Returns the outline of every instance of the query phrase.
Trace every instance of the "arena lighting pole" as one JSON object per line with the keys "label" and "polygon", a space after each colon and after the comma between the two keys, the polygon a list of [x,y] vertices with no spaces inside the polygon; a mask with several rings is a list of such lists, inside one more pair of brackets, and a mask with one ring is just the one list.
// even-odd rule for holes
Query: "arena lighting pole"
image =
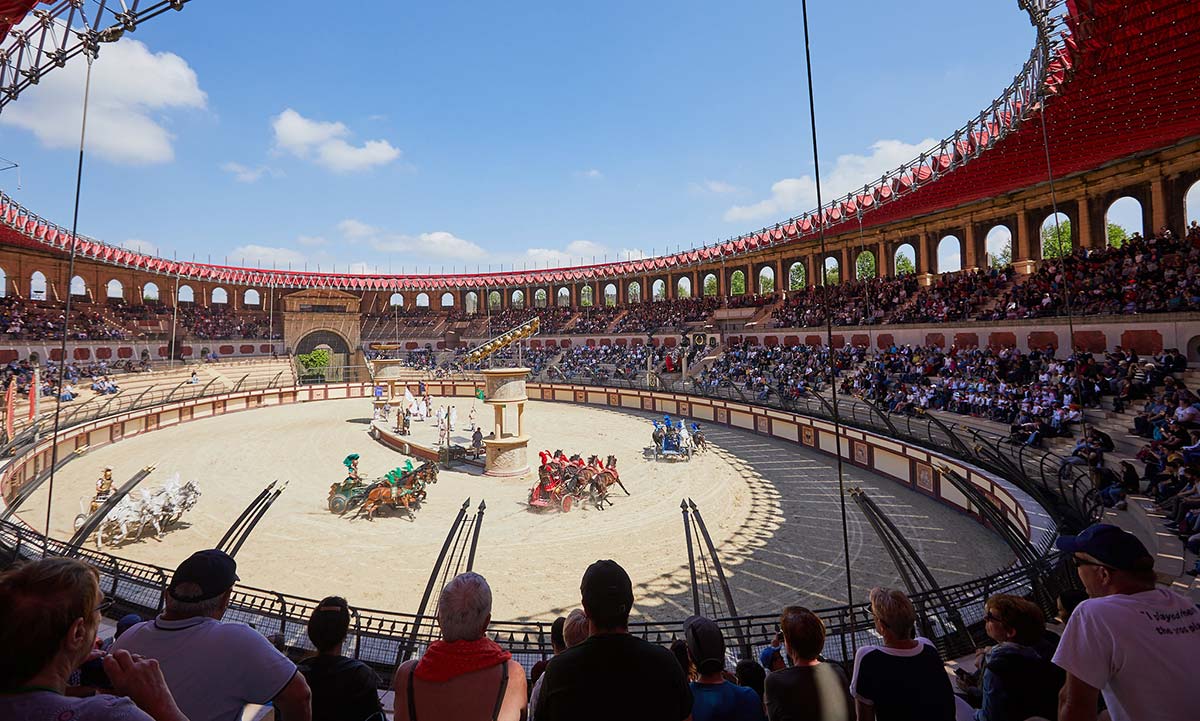
{"label": "arena lighting pole", "polygon": [[172,317],[171,338],[169,350],[169,360],[168,367],[172,369],[175,357],[177,322],[179,302],[179,284],[181,271],[177,269],[177,273],[175,281],[174,298]]}
{"label": "arena lighting pole", "polygon": [[[48,553],[51,511],[53,506],[55,470],[58,458],[58,438],[60,431],[63,381],[68,360],[67,349],[72,307],[72,297],[68,287],[67,299],[65,304],[61,339],[57,389],[59,395],[55,407],[51,446],[50,474],[48,480],[48,490],[42,549],[43,557]],[[83,100],[79,150],[78,154],[71,236],[71,245],[68,262],[68,279],[73,278],[78,246],[77,228],[78,224],[88,109],[90,93],[90,83],[91,71],[97,48],[89,47],[83,51],[87,62]],[[41,390],[32,388],[30,393],[37,393]]]}
{"label": "arena lighting pole", "polygon": [[[830,370],[835,447],[846,581],[847,606],[853,607],[853,592],[848,535],[848,528],[842,450],[842,431],[838,409],[836,361],[832,345],[832,318],[829,306],[829,290],[824,274],[824,259],[826,252],[825,224],[822,215],[821,179],[816,125],[807,0],[802,0],[802,14],[811,136],[814,166],[814,176],[817,201],[817,223],[822,259],[822,298],[826,319],[826,331],[827,347],[831,364]],[[851,646],[855,646],[854,637],[851,633]]]}

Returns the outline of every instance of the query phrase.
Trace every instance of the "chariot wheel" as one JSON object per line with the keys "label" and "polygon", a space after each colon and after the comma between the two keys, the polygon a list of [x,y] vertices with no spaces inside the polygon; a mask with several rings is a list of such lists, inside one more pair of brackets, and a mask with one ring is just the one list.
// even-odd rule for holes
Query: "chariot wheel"
{"label": "chariot wheel", "polygon": [[567,513],[571,510],[573,503],[573,496],[568,494],[561,497],[561,509],[563,513]]}
{"label": "chariot wheel", "polygon": [[328,504],[330,511],[338,515],[341,515],[345,513],[348,507],[348,502],[346,497],[339,494],[330,498]]}
{"label": "chariot wheel", "polygon": [[73,527],[75,531],[80,530],[86,522],[88,517],[88,514],[81,513],[76,515],[73,522]]}

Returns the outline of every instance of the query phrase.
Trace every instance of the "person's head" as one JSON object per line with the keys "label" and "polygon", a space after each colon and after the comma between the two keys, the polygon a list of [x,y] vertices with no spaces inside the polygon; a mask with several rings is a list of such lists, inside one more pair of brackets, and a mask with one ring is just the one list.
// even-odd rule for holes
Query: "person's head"
{"label": "person's head", "polygon": [[1094,524],[1076,536],[1060,536],[1056,541],[1056,547],[1072,555],[1079,577],[1090,597],[1095,598],[1117,594],[1130,594],[1154,589],[1156,580],[1153,557],[1137,537],[1115,526],[1108,524]]}
{"label": "person's head", "polygon": [[43,671],[52,668],[58,669],[63,679],[84,660],[94,645],[100,621],[99,609],[103,596],[100,590],[98,572],[93,568],[75,559],[51,558],[22,564],[0,574],[0,673],[0,691],[9,691],[24,684]]}
{"label": "person's head", "polygon": [[889,642],[909,640],[915,637],[915,627],[916,615],[914,607],[908,597],[900,590],[876,587],[869,591],[870,607],[875,620],[877,631]]}
{"label": "person's head", "polygon": [[570,612],[566,618],[563,630],[563,640],[566,648],[571,648],[587,640],[590,631],[588,617],[582,609],[575,609]]}
{"label": "person's head", "polygon": [[209,549],[194,553],[178,566],[166,590],[165,606],[167,615],[174,619],[197,617],[221,618],[228,604],[233,585],[239,578],[236,573],[236,561],[221,550]]}
{"label": "person's head", "polygon": [[1058,612],[1057,617],[1060,623],[1066,624],[1077,606],[1089,597],[1086,591],[1077,589],[1069,589],[1060,593],[1056,600],[1057,610]]}
{"label": "person's head", "polygon": [[822,620],[808,609],[800,606],[788,606],[783,611],[780,621],[780,627],[785,640],[788,652],[794,664],[809,663],[816,661],[824,646],[826,630]]}
{"label": "person's head", "polygon": [[551,627],[551,643],[554,654],[560,653],[565,650],[566,646],[563,634],[566,618],[561,616],[556,618]]}
{"label": "person's head", "polygon": [[307,627],[307,635],[319,654],[338,654],[347,635],[351,618],[348,603],[345,599],[337,596],[323,598],[311,615]]}
{"label": "person's head", "polygon": [[761,699],[763,698],[766,672],[762,666],[755,661],[748,659],[743,659],[736,664],[735,673],[738,685],[754,689]]}
{"label": "person's head", "polygon": [[581,583],[581,592],[582,604],[594,631],[605,632],[623,631],[628,626],[628,619],[633,603],[633,596],[631,580],[623,568],[613,560],[598,560],[589,566],[583,576]]}
{"label": "person's head", "polygon": [[685,620],[684,625],[685,640],[690,657],[699,674],[703,676],[721,673],[725,667],[725,645],[722,632],[715,622],[702,616],[692,616]]}
{"label": "person's head", "polygon": [[1009,594],[999,594],[989,597],[985,604],[985,629],[989,637],[1000,643],[1011,642],[1026,646],[1034,645],[1043,635],[1045,628],[1045,618],[1040,608],[1029,600]]}
{"label": "person's head", "polygon": [[133,613],[124,616],[117,622],[115,630],[114,639],[119,638],[130,628],[144,620],[140,615]]}
{"label": "person's head", "polygon": [[445,586],[440,597],[438,611],[438,618],[444,641],[470,640],[477,640],[483,637],[491,618],[492,593],[485,577],[473,572],[467,572],[458,575]]}
{"label": "person's head", "polygon": [[686,642],[682,639],[676,639],[671,642],[670,651],[683,671],[686,678],[690,680],[694,678],[696,674],[694,666],[692,665]]}

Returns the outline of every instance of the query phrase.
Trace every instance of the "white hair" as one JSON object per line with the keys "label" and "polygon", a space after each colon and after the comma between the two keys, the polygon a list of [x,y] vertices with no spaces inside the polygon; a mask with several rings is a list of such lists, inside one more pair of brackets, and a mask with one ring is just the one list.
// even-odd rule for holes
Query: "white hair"
{"label": "white hair", "polygon": [[440,596],[437,614],[443,637],[446,641],[467,640],[476,640],[482,637],[491,613],[492,595],[489,585],[484,577],[474,572],[467,572],[457,576],[444,587]]}

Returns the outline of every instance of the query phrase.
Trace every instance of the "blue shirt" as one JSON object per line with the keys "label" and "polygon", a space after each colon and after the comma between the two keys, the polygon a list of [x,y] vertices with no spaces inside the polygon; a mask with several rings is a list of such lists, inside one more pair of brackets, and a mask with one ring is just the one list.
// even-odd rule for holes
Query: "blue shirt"
{"label": "blue shirt", "polygon": [[756,692],[752,688],[738,686],[727,681],[720,684],[706,684],[695,682],[689,683],[693,696],[692,721],[765,721],[766,717],[761,700]]}

